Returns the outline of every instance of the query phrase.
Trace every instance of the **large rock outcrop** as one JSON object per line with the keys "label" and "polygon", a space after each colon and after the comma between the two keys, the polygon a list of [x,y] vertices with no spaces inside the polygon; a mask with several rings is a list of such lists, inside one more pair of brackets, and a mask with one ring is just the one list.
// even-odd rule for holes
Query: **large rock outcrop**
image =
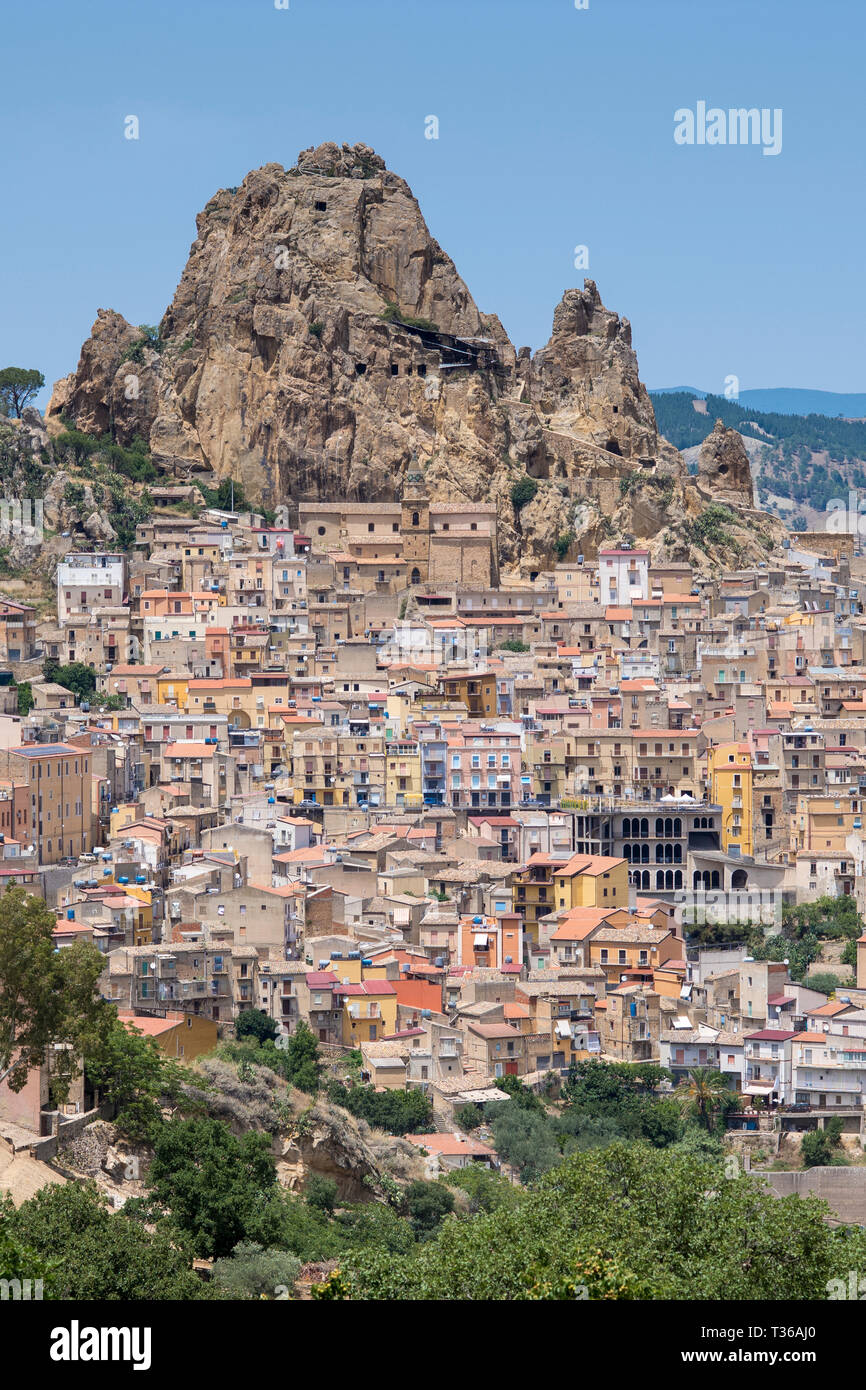
{"label": "large rock outcrop", "polygon": [[718,419],[711,434],[703,442],[699,452],[697,481],[699,490],[707,497],[735,507],[754,508],[754,489],[749,456],[741,436],[736,430],[726,427],[722,420]]}
{"label": "large rock outcrop", "polygon": [[[555,311],[551,339],[533,358],[527,348],[515,351],[496,316],[480,312],[450,259],[432,237],[410,188],[369,147],[326,144],[302,152],[290,170],[272,163],[250,173],[239,188],[217,192],[197,219],[197,236],[156,345],[142,343],[140,333],[117,314],[101,310],[76,371],[57,385],[48,410],[49,429],[60,429],[60,414],[91,434],[111,430],[124,445],[137,433],[148,439],[154,461],[169,474],[233,476],[266,505],[314,498],[389,500],[399,496],[407,472],[423,472],[426,491],[434,500],[493,500],[498,508],[503,559],[531,572],[550,562],[558,537],[573,537],[573,549],[592,555],[597,544],[624,535],[655,542],[662,554],[689,553],[688,525],[704,504],[679,455],[658,433],[651,402],[639,378],[629,323],[604,307],[594,282],[566,292]],[[518,513],[511,503],[511,487],[525,471],[539,482],[535,499]],[[747,525],[740,541],[756,553],[764,550]]]}

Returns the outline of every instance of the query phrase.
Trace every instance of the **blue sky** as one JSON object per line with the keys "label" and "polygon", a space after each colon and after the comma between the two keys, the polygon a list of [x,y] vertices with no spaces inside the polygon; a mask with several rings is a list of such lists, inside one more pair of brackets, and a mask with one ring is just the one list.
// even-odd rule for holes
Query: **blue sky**
{"label": "blue sky", "polygon": [[[7,6],[3,28],[0,260],[0,365],[39,366],[49,383],[73,369],[98,307],[114,307],[133,322],[157,322],[170,300],[195,234],[195,215],[219,187],[239,184],[249,169],[273,160],[291,166],[300,149],[326,139],[367,142],[412,185],[433,234],[455,261],[480,308],[498,313],[515,344],[539,347],[549,335],[553,310],[564,289],[592,275],[607,305],[630,317],[643,378],[650,386],[688,384],[719,391],[732,373],[744,389],[785,385],[845,391],[866,390],[861,327],[864,317],[864,63],[866,7],[860,0],[596,0],[578,12],[572,0],[291,0],[287,11],[268,0],[151,0],[136,6],[105,0],[49,1],[37,7]],[[758,147],[674,144],[674,111],[710,106],[783,109],[783,151],[770,158]],[[140,119],[140,140],[124,140],[124,117]],[[573,268],[577,244],[589,247],[589,271]],[[439,140],[423,137],[427,115],[439,116]]]}

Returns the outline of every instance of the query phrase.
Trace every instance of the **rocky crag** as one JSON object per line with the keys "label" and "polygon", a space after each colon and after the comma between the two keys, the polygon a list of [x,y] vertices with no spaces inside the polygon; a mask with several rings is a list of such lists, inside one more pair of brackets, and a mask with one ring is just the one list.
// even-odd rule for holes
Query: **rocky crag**
{"label": "rocky crag", "polygon": [[[155,335],[148,337],[113,311],[100,310],[75,372],[56,384],[45,421],[54,434],[67,422],[96,437],[110,432],[121,446],[142,436],[160,470],[176,477],[234,477],[264,506],[315,498],[384,500],[399,498],[407,473],[423,474],[425,491],[434,500],[493,500],[497,504],[502,562],[528,574],[578,550],[591,557],[600,544],[627,536],[650,544],[657,555],[711,562],[714,544],[698,525],[713,485],[707,470],[698,489],[678,452],[659,435],[650,398],[639,377],[628,320],[605,308],[593,281],[566,291],[554,314],[551,340],[535,354],[513,347],[497,317],[479,310],[449,257],[432,238],[410,188],[369,147],[326,144],[302,152],[292,169],[272,163],[250,173],[239,188],[217,192],[197,219],[197,233],[181,281]],[[732,514],[724,526],[725,554],[753,560],[766,553],[780,533],[778,522],[752,510],[750,481],[737,492],[730,477],[723,490]],[[537,484],[533,498],[515,506],[511,490],[527,474]]]}

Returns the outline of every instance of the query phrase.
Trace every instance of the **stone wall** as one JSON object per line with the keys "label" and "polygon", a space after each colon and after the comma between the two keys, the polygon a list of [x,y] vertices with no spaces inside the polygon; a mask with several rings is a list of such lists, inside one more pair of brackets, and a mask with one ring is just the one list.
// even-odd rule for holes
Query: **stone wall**
{"label": "stone wall", "polygon": [[819,1167],[802,1171],[759,1173],[777,1197],[795,1195],[804,1196],[813,1194],[827,1201],[832,1210],[840,1220],[854,1224],[866,1226],[866,1167]]}

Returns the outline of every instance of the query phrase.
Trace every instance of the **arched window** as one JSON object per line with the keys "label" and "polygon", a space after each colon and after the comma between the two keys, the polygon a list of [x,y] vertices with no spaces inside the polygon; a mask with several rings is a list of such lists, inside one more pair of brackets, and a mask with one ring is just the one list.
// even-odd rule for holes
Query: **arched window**
{"label": "arched window", "polygon": [[640,827],[640,833],[641,837],[648,837],[649,833],[649,823],[648,818],[641,818]]}
{"label": "arched window", "polygon": [[673,859],[673,846],[668,842],[664,847],[664,862],[670,864]]}
{"label": "arched window", "polygon": [[731,882],[731,886],[732,890],[741,890],[746,889],[748,881],[747,872],[745,869],[737,869],[732,873]]}
{"label": "arched window", "polygon": [[664,871],[659,869],[656,873],[656,889],[664,889]]}
{"label": "arched window", "polygon": [[673,823],[671,817],[666,817],[664,823],[664,835],[669,838],[673,835]]}
{"label": "arched window", "polygon": [[650,886],[650,874],[648,870],[644,870],[642,873],[642,888],[649,890]]}
{"label": "arched window", "polygon": [[681,870],[674,870],[674,889],[680,889],[683,885],[683,876]]}
{"label": "arched window", "polygon": [[412,514],[411,526],[418,527],[420,524],[420,517],[419,512],[415,511]]}
{"label": "arched window", "polygon": [[720,878],[719,871],[716,870],[712,872],[710,887],[718,889],[720,886]]}
{"label": "arched window", "polygon": [[413,585],[418,585],[421,581],[421,577],[420,570],[416,567],[411,571],[410,582]]}
{"label": "arched window", "polygon": [[648,844],[643,844],[641,847],[641,860],[644,864],[649,862],[649,848]]}
{"label": "arched window", "polygon": [[682,863],[682,848],[681,844],[677,843],[674,845],[673,862],[676,863]]}
{"label": "arched window", "polygon": [[661,843],[657,843],[655,849],[655,859],[656,863],[664,863],[664,848]]}
{"label": "arched window", "polygon": [[664,834],[664,820],[660,817],[655,820],[655,834],[658,838]]}
{"label": "arched window", "polygon": [[628,844],[624,844],[623,851],[624,857],[627,863],[631,863],[631,846]]}
{"label": "arched window", "polygon": [[629,837],[631,834],[631,819],[627,817],[623,819],[622,833],[623,837]]}
{"label": "arched window", "polygon": [[678,818],[674,818],[673,831],[674,838],[680,838],[682,835],[682,821]]}
{"label": "arched window", "polygon": [[667,870],[665,874],[665,889],[673,889],[673,874],[671,870]]}

